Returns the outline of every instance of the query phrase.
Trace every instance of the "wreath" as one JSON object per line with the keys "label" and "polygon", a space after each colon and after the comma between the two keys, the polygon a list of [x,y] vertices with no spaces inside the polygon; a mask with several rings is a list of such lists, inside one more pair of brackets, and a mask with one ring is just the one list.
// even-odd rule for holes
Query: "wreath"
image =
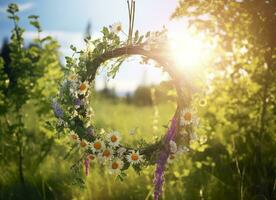
{"label": "wreath", "polygon": [[[150,32],[141,36],[137,30],[134,35],[133,33],[135,2],[131,1],[128,5],[129,9],[130,23],[127,40],[121,40],[119,34],[123,32],[122,26],[119,22],[108,28],[104,27],[101,32],[103,36],[96,39],[86,38],[85,40],[87,47],[84,51],[78,51],[75,46],[70,45],[74,53],[72,57],[66,57],[66,63],[64,79],[61,84],[59,93],[52,103],[54,113],[57,119],[55,127],[58,132],[63,132],[69,136],[74,146],[83,149],[83,154],[79,160],[85,164],[85,172],[88,176],[89,162],[96,160],[105,165],[109,166],[110,170],[121,178],[126,175],[126,170],[131,166],[138,172],[144,167],[150,165],[157,165],[154,178],[155,190],[154,195],[156,200],[161,192],[164,179],[164,171],[167,160],[174,158],[177,154],[189,151],[189,145],[191,141],[197,139],[194,129],[198,121],[191,106],[191,97],[189,85],[182,72],[178,70],[174,61],[169,55],[167,32],[166,29],[158,32]],[[98,69],[102,66],[107,66],[111,61],[112,65],[109,68],[108,75],[114,77],[120,66],[127,58],[134,55],[141,56],[143,61],[154,60],[157,66],[169,74],[176,90],[177,96],[177,107],[168,127],[165,135],[154,143],[146,145],[135,147],[126,146],[120,142],[121,136],[118,131],[107,128],[105,130],[99,129],[93,120],[94,114],[91,105],[91,92]]]}

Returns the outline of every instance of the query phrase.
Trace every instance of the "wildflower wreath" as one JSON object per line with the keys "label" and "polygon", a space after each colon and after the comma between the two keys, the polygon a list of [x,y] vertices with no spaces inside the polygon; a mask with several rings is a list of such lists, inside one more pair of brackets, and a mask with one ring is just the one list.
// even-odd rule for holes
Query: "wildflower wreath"
{"label": "wildflower wreath", "polygon": [[[155,185],[155,199],[157,199],[161,191],[164,179],[163,174],[167,160],[174,157],[178,153],[188,151],[190,141],[196,139],[193,129],[197,122],[191,107],[190,109],[191,97],[189,87],[182,73],[175,68],[176,63],[169,55],[167,45],[168,40],[165,29],[159,32],[149,32],[145,35],[140,36],[137,30],[133,36],[133,30],[135,2],[131,1],[129,5],[130,25],[127,40],[121,40],[119,34],[124,33],[121,24],[117,23],[108,28],[104,27],[102,30],[102,37],[93,40],[89,38],[84,39],[88,47],[83,51],[78,51],[74,46],[70,46],[74,53],[72,57],[66,57],[67,64],[65,78],[61,85],[59,94],[53,101],[53,105],[54,113],[57,118],[55,126],[59,132],[63,132],[69,135],[74,144],[73,145],[83,149],[83,155],[79,160],[84,162],[86,169],[86,174],[88,174],[89,166],[90,161],[98,160],[100,163],[108,165],[111,171],[115,173],[120,177],[124,176],[127,169],[131,166],[138,172],[145,166],[157,164],[154,181]],[[177,94],[177,108],[168,127],[166,134],[155,143],[136,147],[124,146],[120,141],[121,137],[119,131],[106,129],[105,131],[98,129],[96,125],[93,121],[94,117],[93,111],[90,105],[93,99],[89,98],[98,69],[102,66],[107,66],[107,63],[112,63],[108,71],[108,75],[114,77],[123,61],[133,55],[139,55],[145,61],[150,59],[156,61],[157,65],[169,74],[175,87]],[[76,59],[75,54],[80,54]]]}

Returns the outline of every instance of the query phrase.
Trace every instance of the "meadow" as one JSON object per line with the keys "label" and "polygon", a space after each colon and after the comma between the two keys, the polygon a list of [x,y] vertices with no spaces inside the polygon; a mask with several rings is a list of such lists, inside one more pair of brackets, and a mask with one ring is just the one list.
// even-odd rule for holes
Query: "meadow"
{"label": "meadow", "polygon": [[[61,61],[59,41],[50,36],[44,36],[37,14],[28,17],[29,24],[36,32],[36,37],[30,42],[26,41],[25,29],[20,25],[19,9],[16,4],[10,4],[7,9],[7,14],[13,25],[8,39],[3,41],[0,53],[0,200],[39,199],[112,200],[119,199],[144,200],[154,199],[154,180],[155,165],[145,165],[140,172],[132,164],[123,180],[110,173],[110,167],[91,160],[89,167],[89,175],[85,176],[86,163],[82,156],[89,150],[82,148],[80,139],[89,129],[90,122],[80,123],[83,116],[90,116],[94,130],[104,129],[108,132],[115,129],[121,133],[122,143],[128,147],[133,147],[153,143],[162,137],[169,129],[170,121],[176,108],[176,92],[171,88],[172,80],[153,85],[140,86],[129,96],[119,97],[112,90],[106,93],[111,88],[95,91],[93,82],[88,90],[84,81],[78,82],[77,92],[84,88],[86,93],[79,93],[71,96],[70,84],[63,79],[72,73],[77,73],[85,77],[91,68],[87,68],[92,61],[97,64],[104,52],[113,57],[113,50],[120,50],[125,44],[143,48],[151,41],[151,34],[159,37],[167,31],[147,33],[141,36],[137,31],[133,37],[133,25],[131,19],[127,41],[122,42],[118,32],[122,31],[120,25],[116,24],[117,29],[104,27],[100,38],[92,40],[85,38],[86,43],[92,45],[80,51],[71,44],[72,56],[65,57],[65,63]],[[187,68],[180,68],[186,76],[179,76],[176,82],[186,81],[184,87],[179,90],[191,101],[190,105],[199,121],[199,126],[194,130],[198,137],[187,144],[188,151],[178,154],[169,150],[170,154],[176,155],[174,159],[166,159],[167,163],[164,173],[165,181],[160,199],[199,200],[276,200],[276,71],[276,14],[275,1],[263,0],[244,0],[242,1],[214,1],[206,8],[206,1],[179,1],[178,6],[172,14],[172,19],[186,18],[188,23],[194,26],[199,34],[203,33],[211,40],[216,42],[216,54],[207,58],[213,62],[196,63],[201,66],[192,77]],[[197,61],[199,53],[192,56],[190,51],[196,51],[195,45],[188,45],[184,51],[175,50],[173,57],[179,65],[191,57],[190,63]],[[126,56],[117,59],[109,70],[109,78],[115,76]],[[70,102],[72,96],[81,100],[91,91],[89,104],[78,104],[76,100]],[[55,98],[65,99],[68,104],[59,107],[55,103]],[[80,134],[76,135],[67,129],[78,126]],[[93,108],[93,112],[81,112],[84,106]],[[63,130],[64,120],[70,121]],[[73,142],[71,135],[78,136]],[[147,59],[143,58],[141,63],[147,63]],[[206,81],[201,79],[207,74]],[[100,66],[108,68],[107,64]],[[164,43],[157,40],[159,45]]]}

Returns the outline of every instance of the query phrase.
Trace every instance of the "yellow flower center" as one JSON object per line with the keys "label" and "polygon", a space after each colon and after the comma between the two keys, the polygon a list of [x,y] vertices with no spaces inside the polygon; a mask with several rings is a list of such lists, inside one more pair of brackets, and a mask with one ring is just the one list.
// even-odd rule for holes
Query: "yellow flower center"
{"label": "yellow flower center", "polygon": [[184,115],[184,119],[187,121],[191,121],[192,118],[192,114],[190,112],[186,112]]}
{"label": "yellow flower center", "polygon": [[116,28],[116,29],[119,33],[122,29],[122,28],[119,24]]}
{"label": "yellow flower center", "polygon": [[116,135],[112,135],[111,138],[111,140],[113,143],[117,141],[117,139],[118,139]]}
{"label": "yellow flower center", "polygon": [[117,162],[112,163],[112,167],[111,165],[112,169],[118,169],[119,165]]}
{"label": "yellow flower center", "polygon": [[81,147],[86,147],[87,145],[86,141],[81,141],[80,144]]}
{"label": "yellow flower center", "polygon": [[105,157],[109,157],[111,153],[110,152],[109,150],[104,150],[102,155]]}
{"label": "yellow flower center", "polygon": [[138,160],[138,155],[135,153],[134,152],[131,156],[131,160],[136,161]]}
{"label": "yellow flower center", "polygon": [[95,142],[97,143],[93,143],[95,144],[93,145],[95,149],[98,149],[96,150],[101,149],[101,145],[102,146],[100,142]]}
{"label": "yellow flower center", "polygon": [[78,138],[78,136],[74,134],[72,134],[71,137],[73,140],[77,140]]}
{"label": "yellow flower center", "polygon": [[81,90],[79,91],[84,91],[86,88],[86,84],[82,83],[79,88]]}

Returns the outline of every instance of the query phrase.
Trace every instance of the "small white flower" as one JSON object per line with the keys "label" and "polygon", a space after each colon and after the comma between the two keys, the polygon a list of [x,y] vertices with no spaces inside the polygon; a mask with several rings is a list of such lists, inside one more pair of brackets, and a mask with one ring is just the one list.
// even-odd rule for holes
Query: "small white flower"
{"label": "small white flower", "polygon": [[95,140],[95,141],[91,143],[91,145],[92,149],[96,152],[103,151],[101,150],[105,149],[105,145],[103,141],[98,139]]}
{"label": "small white flower", "polygon": [[143,161],[142,155],[139,154],[139,151],[133,151],[135,150],[131,151],[131,153],[126,156],[127,159],[130,164],[135,164],[133,165],[138,164]]}
{"label": "small white flower", "polygon": [[169,144],[170,148],[170,152],[174,154],[175,153],[177,152],[177,147],[176,143],[172,140],[170,140]]}
{"label": "small white flower", "polygon": [[89,143],[84,139],[82,139],[79,143],[80,147],[86,149],[87,148]]}
{"label": "small white flower", "polygon": [[118,33],[122,31],[122,24],[119,22],[115,23],[111,26],[111,31],[115,33]]}
{"label": "small white flower", "polygon": [[74,142],[78,142],[79,141],[79,137],[76,133],[72,132],[71,132],[69,136],[72,141]]}
{"label": "small white flower", "polygon": [[64,120],[59,118],[57,122],[57,126],[60,126],[65,125],[65,121]]}
{"label": "small white flower", "polygon": [[120,158],[121,156],[122,158],[122,156],[126,151],[126,150],[124,147],[120,147],[117,151],[117,152]]}
{"label": "small white flower", "polygon": [[87,81],[83,81],[85,82],[81,82],[79,85],[78,89],[80,94],[85,94],[87,91],[89,86]]}
{"label": "small white flower", "polygon": [[180,124],[180,126],[184,126],[189,125],[196,122],[196,120],[194,116],[193,111],[189,108],[185,108],[185,109],[181,111]]}
{"label": "small white flower", "polygon": [[115,159],[111,161],[110,164],[110,169],[112,173],[118,173],[116,174],[120,173],[122,168],[123,168],[124,164],[125,163],[121,160],[119,159]]}
{"label": "small white flower", "polygon": [[114,132],[110,132],[107,137],[108,137],[108,142],[111,146],[115,147],[119,145],[120,138],[121,140],[120,133],[117,131],[112,131]]}
{"label": "small white flower", "polygon": [[104,160],[104,161],[109,160],[113,157],[113,150],[109,148],[105,148],[99,155],[100,158]]}

